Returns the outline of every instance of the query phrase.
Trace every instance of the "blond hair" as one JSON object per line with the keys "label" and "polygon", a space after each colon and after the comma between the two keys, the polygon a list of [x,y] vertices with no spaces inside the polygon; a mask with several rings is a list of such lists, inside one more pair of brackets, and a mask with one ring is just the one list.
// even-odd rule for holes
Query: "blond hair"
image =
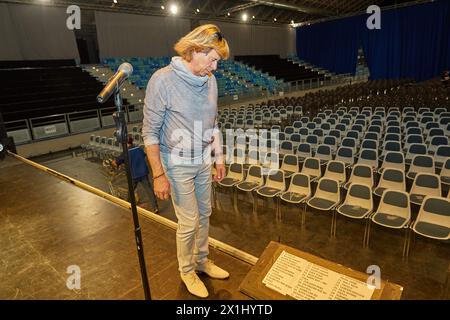
{"label": "blond hair", "polygon": [[192,54],[195,52],[208,52],[213,49],[217,52],[222,59],[226,60],[229,56],[229,47],[227,42],[220,33],[220,29],[216,25],[210,24],[199,26],[183,37],[175,44],[174,48],[178,55],[188,62],[192,61]]}

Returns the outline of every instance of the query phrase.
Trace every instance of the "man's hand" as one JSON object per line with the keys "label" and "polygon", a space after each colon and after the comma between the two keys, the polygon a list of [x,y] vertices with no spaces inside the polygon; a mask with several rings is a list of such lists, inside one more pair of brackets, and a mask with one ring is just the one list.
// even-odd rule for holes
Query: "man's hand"
{"label": "man's hand", "polygon": [[216,175],[214,175],[214,181],[217,182],[222,181],[225,176],[226,172],[225,165],[223,164],[217,164],[216,162]]}
{"label": "man's hand", "polygon": [[154,190],[155,194],[159,199],[164,200],[168,200],[170,197],[171,190],[169,181],[165,175],[163,175],[153,180],[154,182]]}

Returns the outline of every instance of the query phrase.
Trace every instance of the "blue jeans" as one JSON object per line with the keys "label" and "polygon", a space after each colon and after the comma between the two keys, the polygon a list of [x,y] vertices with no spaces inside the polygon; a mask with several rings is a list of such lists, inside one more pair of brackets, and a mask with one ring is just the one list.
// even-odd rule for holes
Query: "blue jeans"
{"label": "blue jeans", "polygon": [[185,273],[193,272],[197,264],[202,264],[206,262],[209,251],[208,245],[209,223],[209,218],[212,212],[211,205],[211,192],[212,184],[210,151],[208,147],[200,157],[192,160],[165,153],[161,153],[161,157],[162,163],[171,187],[171,196],[178,223],[176,235],[177,251],[177,255],[179,266],[179,271]]}

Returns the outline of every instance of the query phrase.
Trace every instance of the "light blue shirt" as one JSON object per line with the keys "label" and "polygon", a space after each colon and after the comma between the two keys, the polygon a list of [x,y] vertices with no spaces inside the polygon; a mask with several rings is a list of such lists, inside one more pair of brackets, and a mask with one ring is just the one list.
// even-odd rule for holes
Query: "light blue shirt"
{"label": "light blue shirt", "polygon": [[194,149],[199,153],[211,142],[214,129],[218,130],[216,122],[217,114],[217,83],[214,75],[201,77],[193,74],[187,68],[180,57],[173,57],[169,65],[155,72],[150,79],[146,91],[142,132],[143,139],[146,146],[160,144],[160,152],[167,153],[183,151],[190,154]]}

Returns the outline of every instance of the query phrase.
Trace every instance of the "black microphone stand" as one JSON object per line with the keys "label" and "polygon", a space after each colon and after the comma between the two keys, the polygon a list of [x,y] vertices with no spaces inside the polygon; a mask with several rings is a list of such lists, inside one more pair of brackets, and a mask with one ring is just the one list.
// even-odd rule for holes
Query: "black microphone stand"
{"label": "black microphone stand", "polygon": [[141,272],[141,275],[145,298],[147,300],[151,300],[151,296],[145,261],[141,229],[139,222],[133,185],[131,171],[130,162],[127,143],[128,139],[128,132],[125,118],[125,114],[122,109],[122,99],[120,93],[120,85],[118,84],[114,93],[114,99],[117,110],[113,115],[117,130],[116,135],[117,138],[122,145],[123,153],[124,155],[126,172],[128,184],[128,191],[132,212],[135,230],[135,237]]}

